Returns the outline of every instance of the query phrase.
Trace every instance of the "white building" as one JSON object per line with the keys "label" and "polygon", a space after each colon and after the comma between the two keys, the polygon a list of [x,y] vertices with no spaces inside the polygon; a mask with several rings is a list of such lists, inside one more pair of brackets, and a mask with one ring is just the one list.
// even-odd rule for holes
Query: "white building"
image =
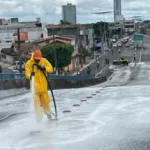
{"label": "white building", "polygon": [[19,24],[5,25],[1,25],[0,28],[0,52],[2,48],[10,48],[10,45],[16,41],[18,41],[17,31],[18,27],[20,31],[20,38],[21,42],[32,42],[36,40],[38,40],[44,37],[47,37],[48,36],[47,27],[46,29],[46,24],[41,24],[41,27],[38,27],[34,24],[29,23],[27,24]]}
{"label": "white building", "polygon": [[71,4],[71,3],[66,4],[68,5],[63,5],[62,8],[62,15],[63,19],[61,19],[65,22],[68,22],[72,24],[76,24],[77,20],[76,22],[76,6]]}
{"label": "white building", "polygon": [[116,22],[118,18],[119,20],[121,15],[122,17],[121,8],[121,0],[114,0],[114,21]]}
{"label": "white building", "polygon": [[135,21],[133,20],[125,20],[124,23],[124,29],[126,33],[131,33],[135,32]]}

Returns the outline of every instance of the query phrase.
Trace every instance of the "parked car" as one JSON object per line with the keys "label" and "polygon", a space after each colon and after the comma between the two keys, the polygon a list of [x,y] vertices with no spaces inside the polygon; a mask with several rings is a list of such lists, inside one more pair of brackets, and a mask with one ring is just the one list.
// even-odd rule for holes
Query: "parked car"
{"label": "parked car", "polygon": [[131,44],[127,43],[126,42],[125,47],[130,47],[130,45]]}
{"label": "parked car", "polygon": [[115,60],[113,62],[114,65],[124,65],[124,66],[129,64],[131,62],[129,60],[122,58]]}
{"label": "parked car", "polygon": [[116,39],[112,39],[113,42],[116,42]]}
{"label": "parked car", "polygon": [[131,46],[134,44],[131,42],[128,43],[130,47]]}
{"label": "parked car", "polygon": [[118,42],[117,45],[119,47],[123,46],[122,45],[122,42]]}
{"label": "parked car", "polygon": [[117,45],[115,42],[113,45],[114,48],[118,46]]}
{"label": "parked car", "polygon": [[107,48],[109,47],[104,47],[104,51],[107,52],[111,50],[112,49]]}

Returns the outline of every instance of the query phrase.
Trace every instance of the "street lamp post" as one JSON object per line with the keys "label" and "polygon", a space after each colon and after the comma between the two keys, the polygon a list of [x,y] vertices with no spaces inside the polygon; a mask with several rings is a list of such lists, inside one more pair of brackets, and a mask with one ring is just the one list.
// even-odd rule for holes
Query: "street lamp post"
{"label": "street lamp post", "polygon": [[93,24],[92,23],[93,33],[92,32],[93,40],[93,54],[95,60],[95,36]]}
{"label": "street lamp post", "polygon": [[54,29],[52,30],[53,34],[53,47],[54,55],[55,67],[56,75],[58,75],[58,67],[57,58],[56,45],[55,37],[54,33]]}
{"label": "street lamp post", "polygon": [[[106,36],[106,34],[108,31],[113,30],[111,28],[109,28],[103,33],[102,39],[104,39],[105,36]],[[106,57],[108,57],[108,53],[105,52],[106,55]],[[104,45],[102,45],[103,48],[104,49]],[[108,58],[107,58],[108,59]],[[107,63],[108,63],[108,62]]]}
{"label": "street lamp post", "polygon": [[[103,11],[105,12],[100,12],[94,13],[92,14],[103,15],[104,25],[104,32],[103,33],[105,32],[106,28],[104,15],[107,14],[114,12],[112,11]],[[101,47],[102,51],[104,50],[103,47],[103,43],[105,43],[106,38],[106,34],[104,38],[102,35],[101,42],[102,40],[101,45],[102,49]],[[105,34],[103,34],[103,35],[104,35]],[[100,34],[100,36],[101,36],[101,35]]]}
{"label": "street lamp post", "polygon": [[[17,28],[17,32],[18,40],[18,49],[20,54],[21,54],[20,51],[20,30],[21,29]],[[19,72],[22,73],[22,66],[21,55],[19,58]]]}

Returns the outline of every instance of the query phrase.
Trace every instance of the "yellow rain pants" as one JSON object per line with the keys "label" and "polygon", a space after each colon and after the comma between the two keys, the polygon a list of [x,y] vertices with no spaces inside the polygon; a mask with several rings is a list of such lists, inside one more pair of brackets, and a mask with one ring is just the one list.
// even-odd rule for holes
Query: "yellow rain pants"
{"label": "yellow rain pants", "polygon": [[38,118],[42,118],[43,117],[43,113],[48,114],[50,114],[51,113],[50,108],[50,99],[48,93],[49,92],[46,92],[42,93],[36,93],[35,96],[34,105],[36,114]]}

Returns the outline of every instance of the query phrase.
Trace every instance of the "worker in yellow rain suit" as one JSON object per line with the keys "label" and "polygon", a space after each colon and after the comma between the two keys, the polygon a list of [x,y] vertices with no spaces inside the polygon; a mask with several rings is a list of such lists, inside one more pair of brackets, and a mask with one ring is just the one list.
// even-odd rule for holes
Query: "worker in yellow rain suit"
{"label": "worker in yellow rain suit", "polygon": [[[26,77],[30,80],[31,80],[31,76],[34,75],[34,79],[35,85],[34,84],[35,92],[34,107],[35,109],[37,120],[41,120],[43,116],[43,112],[47,115],[48,119],[51,119],[50,102],[50,98],[48,94],[48,84],[46,79],[43,73],[43,70],[46,74],[49,73],[53,73],[53,68],[51,64],[46,59],[42,57],[42,54],[40,50],[36,50],[33,54],[30,60],[26,63],[25,70]],[[33,70],[33,66],[34,68],[34,73]],[[31,85],[31,82],[30,83]]]}

